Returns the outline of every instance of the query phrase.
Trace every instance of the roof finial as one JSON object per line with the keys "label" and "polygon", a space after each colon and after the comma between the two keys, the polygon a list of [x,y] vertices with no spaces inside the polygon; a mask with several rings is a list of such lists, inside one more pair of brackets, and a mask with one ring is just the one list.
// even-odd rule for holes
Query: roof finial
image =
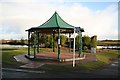
{"label": "roof finial", "polygon": [[55,11],[55,14],[57,14],[57,11]]}

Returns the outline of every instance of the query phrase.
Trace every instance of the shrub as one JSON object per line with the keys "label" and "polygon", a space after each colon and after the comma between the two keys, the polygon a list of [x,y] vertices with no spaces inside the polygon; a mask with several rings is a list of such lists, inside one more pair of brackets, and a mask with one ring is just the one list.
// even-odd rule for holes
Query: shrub
{"label": "shrub", "polygon": [[89,48],[86,46],[84,46],[83,49],[86,50]]}

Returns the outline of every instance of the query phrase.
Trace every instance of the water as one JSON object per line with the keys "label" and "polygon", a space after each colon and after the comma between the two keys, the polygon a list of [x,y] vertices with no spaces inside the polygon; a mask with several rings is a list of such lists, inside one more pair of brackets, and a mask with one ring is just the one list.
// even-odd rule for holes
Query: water
{"label": "water", "polygon": [[[14,47],[12,48],[16,47],[14,48],[20,48],[25,47],[25,48],[29,46],[25,45],[14,45],[4,44],[0,44],[0,47],[4,47],[2,48],[7,47]],[[120,46],[97,46],[98,49],[102,49],[103,48],[107,49],[108,48],[112,49],[113,48],[117,48],[118,49],[119,48],[120,50]]]}
{"label": "water", "polygon": [[29,46],[25,45],[14,45],[4,44],[0,44],[0,47],[5,48],[3,47],[8,48],[24,48],[25,46],[25,48]]}
{"label": "water", "polygon": [[120,46],[97,46],[98,49],[104,48],[105,49],[109,48],[110,49],[114,48],[113,49],[115,48],[118,49],[119,48],[120,50]]}

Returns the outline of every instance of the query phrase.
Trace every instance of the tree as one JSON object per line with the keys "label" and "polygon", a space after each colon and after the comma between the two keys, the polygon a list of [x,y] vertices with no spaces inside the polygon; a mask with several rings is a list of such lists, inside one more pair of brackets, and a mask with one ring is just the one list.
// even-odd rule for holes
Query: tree
{"label": "tree", "polygon": [[53,46],[53,40],[52,35],[46,35],[45,43],[45,47],[47,47],[52,48]]}
{"label": "tree", "polygon": [[75,43],[76,49],[79,49],[80,43],[80,39],[78,34],[75,39]]}
{"label": "tree", "polygon": [[[66,42],[67,38],[65,35],[60,35],[60,42],[61,46],[64,46]],[[55,41],[58,42],[58,35],[55,35]],[[57,42],[57,44],[58,44],[58,43]]]}
{"label": "tree", "polygon": [[39,41],[40,39],[39,43],[40,41],[40,44],[44,44],[46,41],[47,34],[44,34],[40,33]]}
{"label": "tree", "polygon": [[60,35],[60,41],[61,39],[60,43],[61,41],[61,46],[64,46],[67,39],[68,38],[64,35]]}
{"label": "tree", "polygon": [[21,45],[25,44],[23,37],[22,37],[20,41]]}
{"label": "tree", "polygon": [[53,37],[54,36],[50,35],[49,42],[49,47],[52,48],[53,46]]}
{"label": "tree", "polygon": [[91,38],[90,37],[85,35],[82,39],[83,39],[83,49],[85,45],[86,46],[88,50],[89,48],[90,50],[90,46]]}
{"label": "tree", "polygon": [[42,40],[46,42],[44,43],[46,48],[49,47],[50,43],[49,40],[50,36],[48,35],[46,35],[45,39]]}
{"label": "tree", "polygon": [[97,46],[97,36],[95,35],[91,37],[91,41],[90,46],[94,48],[98,47]]}
{"label": "tree", "polygon": [[[39,41],[40,39],[39,43],[40,41],[40,44],[44,44],[46,48],[52,48],[53,47],[53,35],[47,34],[40,34]],[[64,46],[67,39],[67,37],[63,35],[60,35],[60,40],[62,41],[60,41],[62,46]],[[55,40],[54,38],[55,42],[55,45],[54,46],[57,47],[58,37],[57,33],[55,36]],[[30,40],[33,45],[34,39],[34,34],[31,34],[31,39]],[[38,40],[38,37],[37,38]]]}

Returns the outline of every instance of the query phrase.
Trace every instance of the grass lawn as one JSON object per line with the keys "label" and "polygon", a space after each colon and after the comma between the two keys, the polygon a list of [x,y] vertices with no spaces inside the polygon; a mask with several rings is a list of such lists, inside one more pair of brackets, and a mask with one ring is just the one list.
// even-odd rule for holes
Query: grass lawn
{"label": "grass lawn", "polygon": [[[117,59],[118,55],[120,55],[120,53],[118,53],[118,50],[103,50],[98,53],[92,55],[96,55],[96,56],[98,60],[98,61],[91,62],[85,63],[80,63],[76,64],[76,68],[75,66],[73,69],[72,64],[47,64],[39,68],[38,70],[40,69],[41,71],[41,69],[45,70],[56,71],[66,71],[81,70],[91,70],[100,69],[105,66],[102,66],[110,63],[114,60]],[[16,62],[14,58],[13,57],[13,56],[21,54],[26,54],[27,52],[27,48],[13,48],[15,49],[11,48],[3,48],[2,51],[2,61],[3,67],[17,67],[17,68],[21,65],[23,64],[21,63]],[[53,50],[49,48],[41,48],[41,52],[48,52]],[[65,51],[64,49],[60,51]],[[87,54],[89,53],[84,53]]]}
{"label": "grass lawn", "polygon": [[113,60],[117,59],[120,54],[119,52],[118,54],[118,50],[110,50],[106,52],[103,51],[103,54],[102,52],[98,54],[96,54],[96,56],[98,59],[98,60],[107,64],[111,63]]}
{"label": "grass lawn", "polygon": [[27,52],[27,48],[3,48],[2,51],[2,66],[4,67],[5,66],[10,67],[8,66],[17,67],[23,63],[17,62],[16,61],[13,57],[13,56],[21,54],[26,54]]}

